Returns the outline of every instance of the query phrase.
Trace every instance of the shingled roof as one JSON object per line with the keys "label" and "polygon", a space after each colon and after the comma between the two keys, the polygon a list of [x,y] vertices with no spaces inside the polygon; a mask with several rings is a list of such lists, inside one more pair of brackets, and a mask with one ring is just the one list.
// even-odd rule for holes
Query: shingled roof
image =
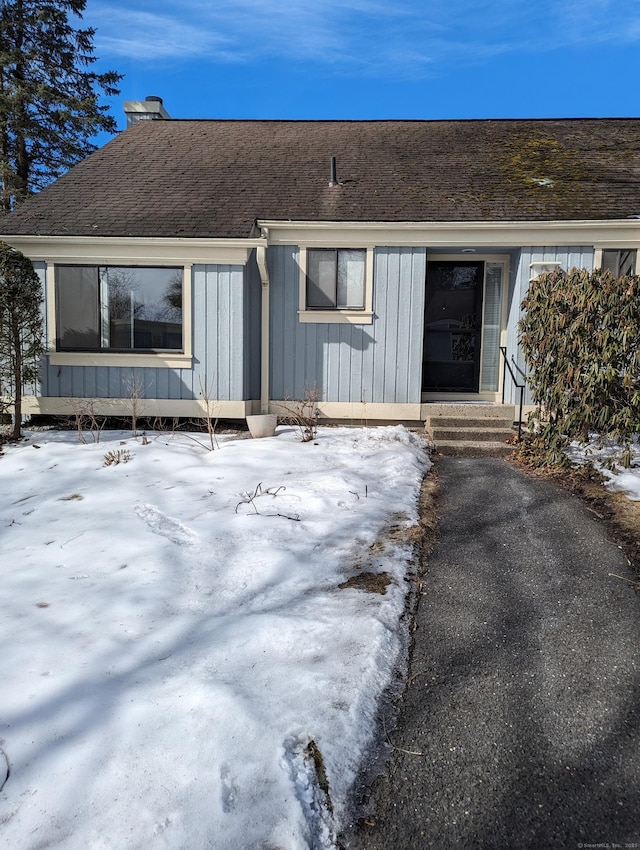
{"label": "shingled roof", "polygon": [[[0,234],[15,235],[139,236],[144,237],[248,237],[256,219],[307,221],[520,221],[621,219],[640,214],[640,119],[572,119],[562,120],[376,121],[276,121],[176,120],[139,121],[0,222]],[[337,175],[342,185],[328,187],[330,156],[337,157]]]}

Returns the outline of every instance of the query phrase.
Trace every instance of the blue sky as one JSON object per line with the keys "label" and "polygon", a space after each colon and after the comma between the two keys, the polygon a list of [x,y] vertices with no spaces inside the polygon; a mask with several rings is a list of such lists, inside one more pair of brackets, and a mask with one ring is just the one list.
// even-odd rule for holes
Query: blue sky
{"label": "blue sky", "polygon": [[112,102],[112,111],[123,127],[122,101],[160,95],[169,114],[176,118],[461,118],[637,116],[640,73],[640,0],[403,0],[172,0],[88,0],[83,23],[96,28],[95,45],[99,70],[114,69],[124,74],[120,96]]}

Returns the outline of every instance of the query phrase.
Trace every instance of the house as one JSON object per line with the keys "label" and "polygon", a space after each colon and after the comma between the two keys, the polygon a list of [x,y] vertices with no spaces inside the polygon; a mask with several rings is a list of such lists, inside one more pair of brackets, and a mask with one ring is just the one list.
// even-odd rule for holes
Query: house
{"label": "house", "polygon": [[640,234],[640,119],[395,121],[171,120],[158,98],[126,105],[131,126],[60,179],[0,221],[0,238],[29,255],[43,282],[47,343],[39,382],[26,404],[30,413],[69,414],[78,399],[92,399],[96,413],[127,413],[132,392],[143,396],[144,415],[202,416],[206,397],[219,417],[236,418],[271,409],[316,387],[323,416],[341,420],[421,421],[434,401],[518,402],[518,394],[501,354],[522,368],[517,327],[522,299],[531,278],[550,268],[602,267],[634,272]]}

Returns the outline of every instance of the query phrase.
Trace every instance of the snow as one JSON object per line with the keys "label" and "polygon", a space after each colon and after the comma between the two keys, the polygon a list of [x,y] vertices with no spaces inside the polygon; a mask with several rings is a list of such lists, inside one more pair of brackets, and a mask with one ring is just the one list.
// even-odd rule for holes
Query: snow
{"label": "snow", "polygon": [[[388,686],[405,649],[403,614],[413,569],[410,530],[416,523],[420,481],[429,466],[421,440],[398,425],[376,429],[321,429],[315,442],[302,444],[293,430],[281,427],[274,438],[254,440],[222,435],[217,451],[209,451],[186,435],[154,435],[146,445],[125,432],[103,432],[98,443],[80,444],[72,431],[34,431],[0,458],[0,529],[2,544],[0,641],[0,845],[13,848],[146,848],[297,850],[334,847],[336,832],[348,816],[348,792],[372,742],[380,696]],[[356,573],[385,571],[393,578],[384,595],[339,585]],[[329,784],[329,802],[312,753],[318,747]],[[130,461],[104,466],[108,451],[129,451]]]}
{"label": "snow", "polygon": [[590,463],[603,475],[607,489],[611,491],[624,493],[631,500],[640,502],[640,443],[637,435],[631,448],[632,455],[630,468],[625,468],[619,464],[614,464],[611,470],[606,464],[614,457],[619,457],[621,450],[620,445],[614,441],[601,439],[594,434],[589,443],[572,442],[568,450],[568,456],[574,464],[579,465]]}

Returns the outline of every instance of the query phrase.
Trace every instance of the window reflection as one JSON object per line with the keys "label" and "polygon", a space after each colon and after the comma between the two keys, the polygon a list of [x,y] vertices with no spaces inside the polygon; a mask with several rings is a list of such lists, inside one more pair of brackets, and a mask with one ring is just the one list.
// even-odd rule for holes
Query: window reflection
{"label": "window reflection", "polygon": [[57,266],[55,271],[56,293],[57,350],[108,350],[112,351],[151,350],[182,350],[182,268],[70,266]]}

